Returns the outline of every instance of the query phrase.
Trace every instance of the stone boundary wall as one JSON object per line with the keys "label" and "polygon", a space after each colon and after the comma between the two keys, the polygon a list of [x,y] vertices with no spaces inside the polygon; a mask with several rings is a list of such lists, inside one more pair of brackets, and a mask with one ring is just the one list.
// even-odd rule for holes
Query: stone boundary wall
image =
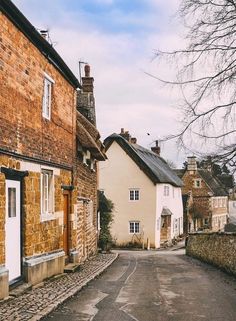
{"label": "stone boundary wall", "polygon": [[187,242],[186,253],[188,255],[194,257],[200,260],[218,267],[236,276],[236,232],[207,232],[209,233],[201,232],[189,234],[188,243]]}

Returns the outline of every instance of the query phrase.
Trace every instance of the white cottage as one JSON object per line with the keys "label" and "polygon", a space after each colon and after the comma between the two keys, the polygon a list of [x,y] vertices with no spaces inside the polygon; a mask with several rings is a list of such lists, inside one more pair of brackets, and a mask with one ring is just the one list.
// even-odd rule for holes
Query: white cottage
{"label": "white cottage", "polygon": [[138,243],[145,246],[155,248],[159,248],[161,243],[168,242],[183,233],[183,210],[181,192],[182,182],[166,162],[159,154],[161,149],[157,146],[152,148],[152,151],[146,149],[137,144],[137,141],[122,129],[120,134],[113,134],[105,139],[106,153],[108,160],[100,165],[100,181],[99,185],[107,197],[113,201],[115,207],[114,214],[114,220],[112,226],[112,235],[117,245],[127,246],[131,243]]}

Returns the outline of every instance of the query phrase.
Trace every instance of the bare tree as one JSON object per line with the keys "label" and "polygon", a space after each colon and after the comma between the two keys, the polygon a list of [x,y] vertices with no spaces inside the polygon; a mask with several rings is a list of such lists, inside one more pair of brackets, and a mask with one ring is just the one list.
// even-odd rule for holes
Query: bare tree
{"label": "bare tree", "polygon": [[180,8],[178,12],[187,30],[187,46],[171,52],[157,51],[156,54],[157,59],[167,59],[172,61],[178,69],[175,80],[158,79],[166,84],[180,86],[183,96],[183,101],[181,108],[183,112],[182,129],[175,135],[170,135],[167,139],[177,138],[180,143],[186,147],[195,147],[195,151],[204,150],[212,154],[216,161],[220,161],[226,163],[236,169],[236,117],[235,113],[236,99],[236,0],[181,0]]}

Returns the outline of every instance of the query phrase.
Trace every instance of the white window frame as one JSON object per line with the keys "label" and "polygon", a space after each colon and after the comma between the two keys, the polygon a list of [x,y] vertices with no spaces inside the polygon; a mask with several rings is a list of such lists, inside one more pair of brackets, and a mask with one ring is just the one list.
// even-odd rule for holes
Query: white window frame
{"label": "white window frame", "polygon": [[[53,219],[54,217],[54,189],[54,177],[53,170],[42,168],[41,171],[41,178],[40,182],[41,190],[41,217],[42,221],[49,220]],[[45,187],[45,183],[46,181],[46,185]]]}
{"label": "white window frame", "polygon": [[[131,188],[133,189],[129,189],[129,201],[133,202],[141,200],[140,199],[140,190],[137,188]],[[132,195],[134,196],[131,196]]]}
{"label": "white window frame", "polygon": [[169,196],[170,194],[170,187],[168,185],[164,185],[164,193],[163,191],[164,196]]}
{"label": "white window frame", "polygon": [[[129,234],[140,234],[140,222],[138,221],[129,221]],[[132,225],[133,227],[133,229],[132,229],[131,228]],[[133,230],[133,233],[132,231],[130,230]]]}
{"label": "white window frame", "polygon": [[213,208],[217,208],[218,206],[218,199],[214,198],[213,201]]}
{"label": "white window frame", "polygon": [[202,179],[198,178],[199,179],[194,179],[194,188],[201,188],[202,186]]}
{"label": "white window frame", "polygon": [[45,73],[44,74],[44,81],[43,94],[42,113],[43,117],[49,120],[51,119],[51,111],[52,93],[52,87],[55,82],[50,76]]}

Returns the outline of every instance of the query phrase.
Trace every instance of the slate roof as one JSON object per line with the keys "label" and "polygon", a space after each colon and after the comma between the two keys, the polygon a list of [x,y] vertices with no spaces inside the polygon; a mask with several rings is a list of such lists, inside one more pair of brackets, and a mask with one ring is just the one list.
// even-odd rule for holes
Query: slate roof
{"label": "slate roof", "polygon": [[183,186],[182,180],[181,180],[169,166],[164,159],[153,152],[137,144],[131,144],[121,136],[117,134],[113,134],[105,139],[104,143],[107,151],[111,145],[115,140],[122,148],[139,167],[151,180],[154,184],[161,183],[167,183],[179,187]]}
{"label": "slate roof", "polygon": [[[199,174],[211,190],[213,192],[214,196],[226,196],[228,195],[223,185],[219,179],[215,177],[206,169],[197,169],[197,170]],[[179,178],[182,178],[184,174],[186,171],[186,169],[174,169],[174,171]]]}
{"label": "slate roof", "polygon": [[181,180],[185,172],[185,169],[173,169],[177,176],[178,176]]}
{"label": "slate roof", "polygon": [[214,194],[214,196],[226,196],[228,195],[224,188],[218,179],[211,174],[208,170],[202,169],[198,169],[198,172],[202,178],[210,188]]}

